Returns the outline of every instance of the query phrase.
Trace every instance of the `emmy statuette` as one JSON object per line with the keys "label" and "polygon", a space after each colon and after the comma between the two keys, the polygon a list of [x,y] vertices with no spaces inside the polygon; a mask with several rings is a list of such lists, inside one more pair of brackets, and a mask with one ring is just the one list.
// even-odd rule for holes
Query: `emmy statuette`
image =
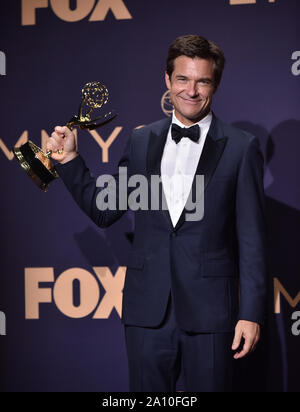
{"label": "emmy statuette", "polygon": [[[82,98],[77,115],[73,116],[71,120],[65,125],[71,130],[77,126],[81,129],[93,130],[113,120],[117,115],[114,110],[104,115],[91,119],[91,113],[96,109],[100,109],[107,103],[109,95],[107,88],[102,84],[98,82],[91,82],[86,84],[82,90]],[[52,152],[45,153],[30,140],[20,147],[14,147],[13,152],[19,163],[36,185],[45,192],[46,192],[50,183],[59,177],[50,159]],[[62,150],[57,152],[62,155]]]}

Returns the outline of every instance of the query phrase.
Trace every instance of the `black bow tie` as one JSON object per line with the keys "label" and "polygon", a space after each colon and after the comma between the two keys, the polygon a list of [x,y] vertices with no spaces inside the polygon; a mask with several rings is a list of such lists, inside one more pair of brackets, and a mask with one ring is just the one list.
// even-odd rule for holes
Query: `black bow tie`
{"label": "black bow tie", "polygon": [[182,128],[176,124],[174,124],[173,122],[171,131],[172,137],[172,139],[178,144],[183,137],[187,137],[191,139],[192,141],[196,142],[199,140],[200,136],[200,128],[198,124],[195,125],[189,128]]}

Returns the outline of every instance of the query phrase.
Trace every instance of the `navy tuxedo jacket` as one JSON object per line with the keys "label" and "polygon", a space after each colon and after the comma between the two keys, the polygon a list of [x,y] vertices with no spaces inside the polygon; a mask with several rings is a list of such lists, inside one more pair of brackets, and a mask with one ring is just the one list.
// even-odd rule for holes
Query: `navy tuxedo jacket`
{"label": "navy tuxedo jacket", "polygon": [[[139,210],[135,212],[135,234],[132,249],[129,256],[123,295],[122,320],[124,324],[155,328],[163,320],[170,291],[172,290],[177,321],[182,330],[198,333],[232,332],[238,319],[263,323],[265,315],[266,285],[264,196],[263,179],[263,159],[257,138],[245,132],[225,124],[214,116],[197,169],[196,174],[204,176],[205,185],[204,198],[204,217],[199,221],[185,221],[185,208],[175,228],[172,225],[168,210]],[[164,119],[133,132],[118,166],[128,168],[128,177],[137,174],[143,175],[150,181],[150,175],[160,175],[160,164],[171,119]],[[96,187],[95,178],[91,175],[82,158],[78,157],[70,162],[56,167],[60,176],[77,203],[100,228],[107,228],[125,213],[120,210],[99,211],[96,205],[96,199],[101,189]],[[192,190],[196,187],[194,178]]]}

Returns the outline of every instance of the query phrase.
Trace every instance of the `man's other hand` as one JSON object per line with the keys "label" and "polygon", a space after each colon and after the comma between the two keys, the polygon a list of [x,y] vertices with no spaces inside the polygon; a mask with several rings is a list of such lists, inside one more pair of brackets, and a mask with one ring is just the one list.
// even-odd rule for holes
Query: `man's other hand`
{"label": "man's other hand", "polygon": [[[257,344],[260,339],[260,326],[258,323],[242,320],[237,323],[235,330],[235,334],[232,346],[232,351],[238,351],[234,355],[234,359],[240,359],[253,352]],[[243,346],[240,348],[242,342],[243,342]]]}

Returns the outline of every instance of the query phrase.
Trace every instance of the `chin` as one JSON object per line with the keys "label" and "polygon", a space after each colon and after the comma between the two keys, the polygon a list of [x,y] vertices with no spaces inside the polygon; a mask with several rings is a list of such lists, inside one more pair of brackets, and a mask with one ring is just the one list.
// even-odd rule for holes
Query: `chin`
{"label": "chin", "polygon": [[190,120],[193,120],[198,118],[202,116],[207,110],[207,108],[206,108],[203,110],[202,106],[201,108],[197,107],[196,111],[194,107],[192,111],[190,107],[186,109],[188,110],[178,110],[178,114],[179,113],[184,117]]}
{"label": "chin", "polygon": [[202,112],[199,112],[195,113],[182,113],[182,116],[189,120],[190,121],[197,121],[202,115],[203,117],[203,113]]}

